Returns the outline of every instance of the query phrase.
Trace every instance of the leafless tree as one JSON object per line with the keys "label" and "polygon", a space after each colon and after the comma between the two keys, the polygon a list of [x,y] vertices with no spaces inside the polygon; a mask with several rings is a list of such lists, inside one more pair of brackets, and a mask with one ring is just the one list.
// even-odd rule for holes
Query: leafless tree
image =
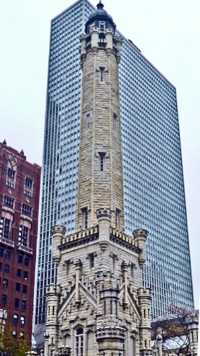
{"label": "leafless tree", "polygon": [[153,338],[158,340],[162,340],[162,348],[166,355],[172,352],[178,356],[187,355],[187,356],[191,355],[191,338],[189,332],[188,326],[191,319],[197,313],[193,311],[188,311],[182,308],[174,308],[174,315],[167,319],[163,320],[157,320],[152,323]]}

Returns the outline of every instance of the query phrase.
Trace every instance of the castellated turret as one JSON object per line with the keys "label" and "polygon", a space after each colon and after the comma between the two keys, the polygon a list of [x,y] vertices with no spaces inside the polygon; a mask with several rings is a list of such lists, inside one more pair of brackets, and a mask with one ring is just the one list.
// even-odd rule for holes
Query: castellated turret
{"label": "castellated turret", "polygon": [[199,324],[199,317],[198,313],[194,313],[192,316],[191,314],[187,321],[187,325],[189,342],[190,348],[191,356],[197,356],[198,354],[198,342]]}
{"label": "castellated turret", "polygon": [[148,234],[146,230],[139,229],[130,236],[124,232],[123,183],[121,144],[118,69],[120,54],[121,39],[116,32],[116,26],[112,18],[104,9],[103,3],[99,2],[97,9],[87,22],[85,28],[85,32],[81,37],[80,58],[82,69],[81,135],[80,142],[79,177],[77,202],[76,229],[74,233],[67,235],[63,226],[58,225],[53,228],[53,260],[57,267],[57,282],[47,290],[47,316],[45,346],[45,356],[55,355],[60,352],[65,353],[70,351],[70,356],[142,356],[151,354],[150,341],[150,291],[143,288],[142,271],[145,260],[144,249]]}
{"label": "castellated turret", "polygon": [[148,289],[147,289],[142,288],[138,289],[138,296],[140,308],[141,315],[140,328],[140,345],[141,355],[145,355],[146,356],[151,355],[151,321],[150,323],[151,318],[150,311],[151,313],[150,307],[151,299],[150,290]]}

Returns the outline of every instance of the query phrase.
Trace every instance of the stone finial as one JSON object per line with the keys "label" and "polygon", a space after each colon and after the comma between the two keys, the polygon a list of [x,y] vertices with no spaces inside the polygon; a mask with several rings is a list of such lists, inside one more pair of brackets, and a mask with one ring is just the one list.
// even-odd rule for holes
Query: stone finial
{"label": "stone finial", "polygon": [[148,231],[144,229],[138,229],[134,231],[133,230],[133,235],[136,247],[140,248],[141,251],[139,255],[139,263],[142,267],[145,261],[144,248],[144,247],[147,240],[148,235]]}
{"label": "stone finial", "polygon": [[64,225],[61,225],[57,224],[59,225],[54,225],[52,228],[52,234],[54,235],[59,234],[64,236],[66,232],[66,229]]}
{"label": "stone finial", "polygon": [[7,144],[6,140],[4,139],[2,144],[6,146]]}
{"label": "stone finial", "polygon": [[99,3],[97,5],[97,9],[99,9],[101,10],[105,7],[104,6],[101,0],[99,0]]}
{"label": "stone finial", "polygon": [[111,220],[111,210],[106,208],[102,209],[99,209],[96,211],[96,215],[98,220],[101,219]]}
{"label": "stone finial", "polygon": [[51,284],[47,287],[46,294],[47,298],[49,296],[54,296],[58,294],[60,292],[58,287],[56,285],[52,284]]}
{"label": "stone finial", "polygon": [[138,229],[133,231],[133,235],[135,240],[136,245],[137,244],[139,248],[143,249],[148,236],[148,231],[144,229]]}
{"label": "stone finial", "polygon": [[61,256],[61,252],[59,248],[59,247],[62,243],[62,241],[65,235],[66,230],[65,226],[61,225],[56,225],[52,228],[53,242],[53,257],[54,263],[58,264]]}
{"label": "stone finial", "polygon": [[146,300],[144,299],[148,300],[151,300],[151,292],[149,288],[139,288],[138,291],[138,296],[139,300]]}

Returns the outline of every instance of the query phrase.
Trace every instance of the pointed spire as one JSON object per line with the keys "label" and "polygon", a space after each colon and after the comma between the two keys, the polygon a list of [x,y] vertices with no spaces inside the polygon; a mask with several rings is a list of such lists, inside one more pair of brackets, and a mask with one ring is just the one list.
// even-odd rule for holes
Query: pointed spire
{"label": "pointed spire", "polygon": [[97,7],[98,10],[102,10],[104,7],[103,2],[102,4],[101,0],[99,0],[99,4],[98,2]]}

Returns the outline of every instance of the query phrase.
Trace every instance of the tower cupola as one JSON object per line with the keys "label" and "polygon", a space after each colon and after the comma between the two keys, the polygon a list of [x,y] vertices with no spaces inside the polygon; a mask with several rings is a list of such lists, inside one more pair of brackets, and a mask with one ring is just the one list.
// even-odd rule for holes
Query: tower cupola
{"label": "tower cupola", "polygon": [[85,28],[85,33],[88,34],[92,31],[90,30],[94,28],[101,30],[99,31],[111,30],[115,34],[116,26],[111,16],[105,11],[103,3],[100,0],[98,4],[97,3],[97,8],[95,12],[91,14],[91,15],[86,23]]}

